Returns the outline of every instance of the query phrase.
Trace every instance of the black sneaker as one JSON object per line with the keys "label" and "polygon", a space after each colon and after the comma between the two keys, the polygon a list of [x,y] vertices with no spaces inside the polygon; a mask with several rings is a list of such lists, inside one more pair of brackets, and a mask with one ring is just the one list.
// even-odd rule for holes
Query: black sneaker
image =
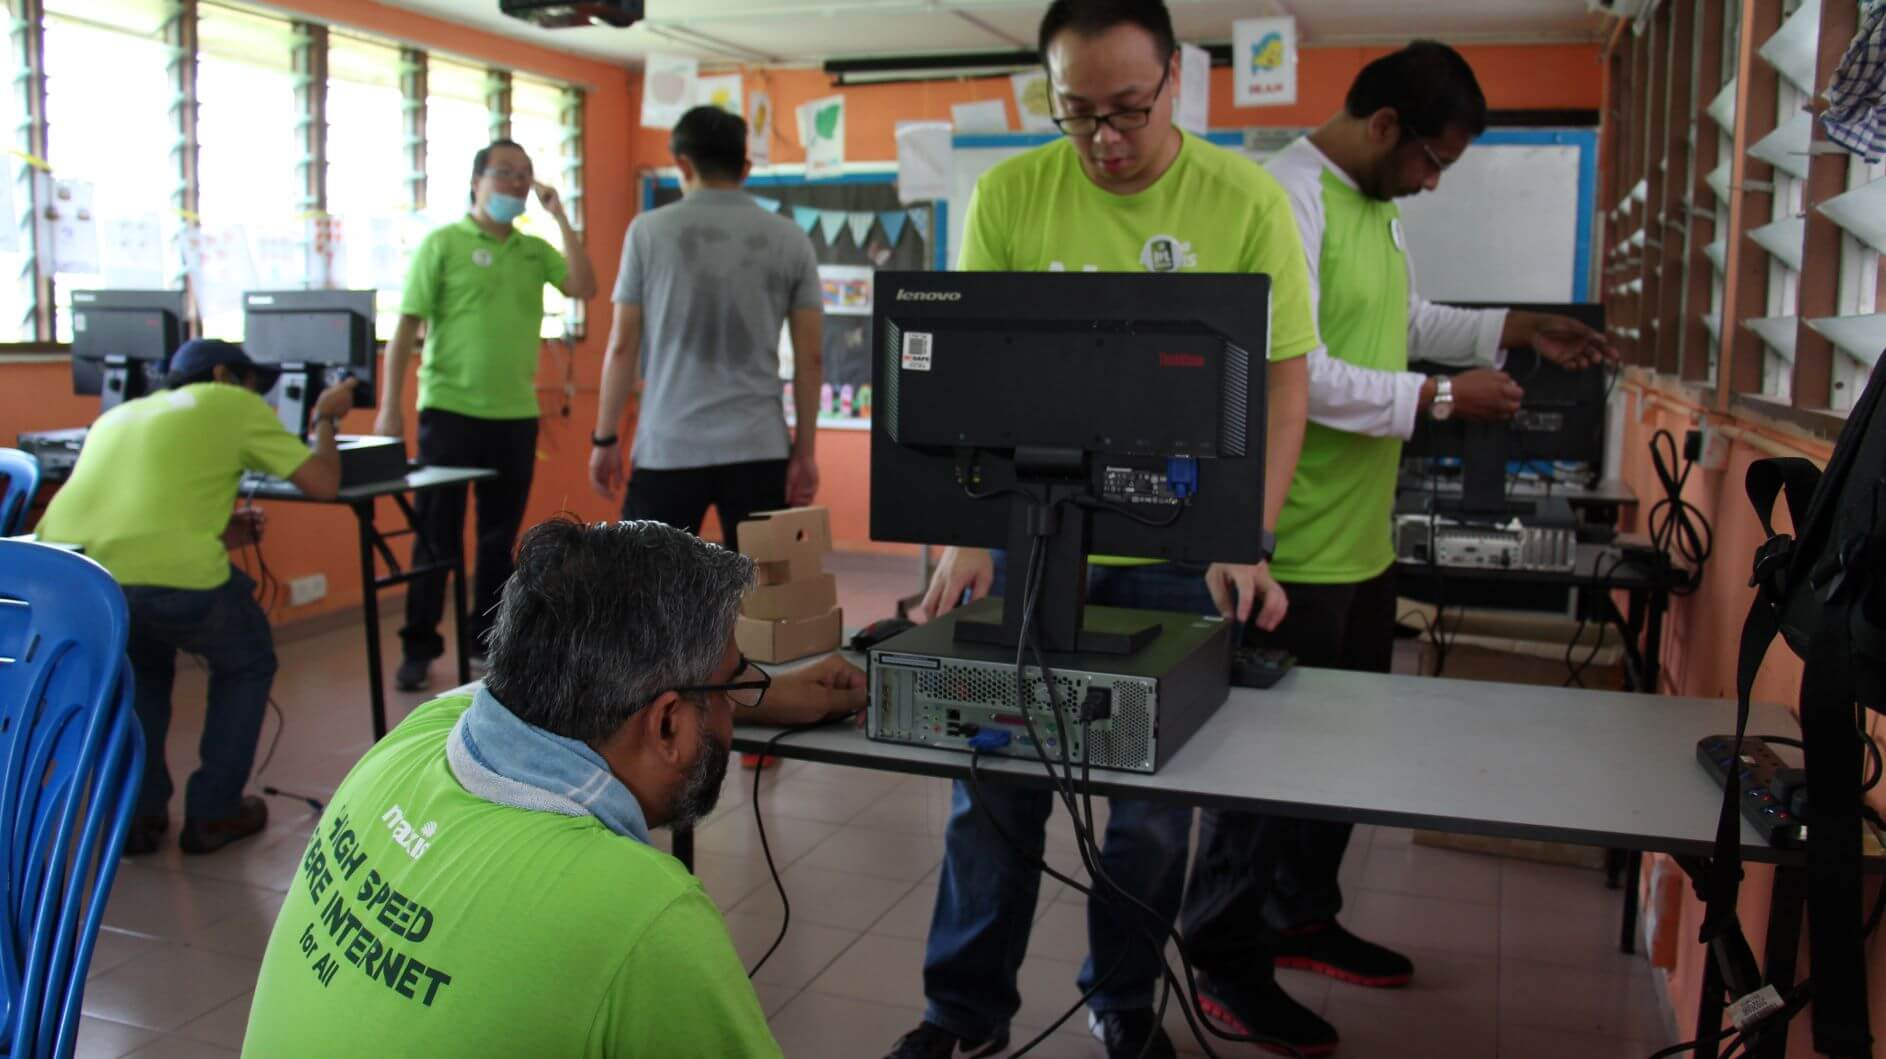
{"label": "black sneaker", "polygon": [[210,820],[186,817],[179,839],[180,846],[185,854],[203,854],[215,852],[235,841],[260,833],[267,825],[268,814],[265,802],[259,796],[249,795],[242,798],[236,814],[227,818]]}
{"label": "black sneaker", "polygon": [[1153,1009],[1089,1013],[1090,1029],[1095,1037],[1103,1042],[1109,1059],[1173,1059],[1177,1056],[1172,1042],[1156,1018]]}
{"label": "black sneaker", "polygon": [[1280,932],[1275,961],[1276,966],[1311,971],[1353,984],[1377,988],[1391,988],[1407,985],[1412,978],[1413,966],[1409,959],[1389,949],[1356,937],[1333,919],[1312,926]]}
{"label": "black sneaker", "polygon": [[[1305,1056],[1318,1057],[1335,1053],[1339,1040],[1336,1028],[1292,998],[1275,982],[1267,979],[1259,983],[1245,984],[1201,974],[1197,975],[1202,1013],[1226,1031],[1241,1037],[1269,1037],[1283,1042]],[[1257,1044],[1259,1049],[1276,1054],[1287,1054],[1283,1049]]]}
{"label": "black sneaker", "polygon": [[983,1041],[967,1041],[931,1022],[925,1020],[915,1029],[898,1040],[885,1059],[979,1059],[996,1055],[1007,1049],[1008,1034],[1002,1031]]}
{"label": "black sneaker", "polygon": [[403,692],[412,692],[424,690],[430,685],[429,659],[404,658],[398,668],[395,677],[396,689]]}
{"label": "black sneaker", "polygon": [[124,856],[138,856],[153,853],[158,849],[162,837],[168,828],[168,813],[153,814],[139,814],[134,817],[128,830],[123,850]]}

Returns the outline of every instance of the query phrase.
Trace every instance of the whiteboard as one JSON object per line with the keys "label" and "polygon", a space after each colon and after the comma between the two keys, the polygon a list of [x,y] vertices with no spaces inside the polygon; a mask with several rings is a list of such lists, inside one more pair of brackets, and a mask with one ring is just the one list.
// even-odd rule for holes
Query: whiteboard
{"label": "whiteboard", "polygon": [[[1594,219],[1593,189],[1596,163],[1596,132],[1588,129],[1501,129],[1488,132],[1448,171],[1438,191],[1399,200],[1421,295],[1434,301],[1578,303],[1589,300],[1590,251],[1589,228]],[[947,251],[951,268],[958,262],[964,220],[976,180],[998,162],[1055,139],[1050,135],[1009,134],[955,136],[949,205]],[[1208,138],[1263,163],[1291,131],[1266,128],[1245,133],[1215,132]]]}

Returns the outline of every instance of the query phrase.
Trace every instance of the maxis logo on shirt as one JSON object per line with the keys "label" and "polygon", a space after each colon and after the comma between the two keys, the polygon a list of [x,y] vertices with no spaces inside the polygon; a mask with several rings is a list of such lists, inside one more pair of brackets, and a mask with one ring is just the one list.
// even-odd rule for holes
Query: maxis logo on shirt
{"label": "maxis logo on shirt", "polygon": [[392,833],[393,840],[415,861],[421,858],[430,846],[438,828],[436,821],[430,821],[416,829],[407,821],[400,806],[395,804],[382,815],[381,820]]}
{"label": "maxis logo on shirt", "polygon": [[441,991],[453,983],[453,975],[428,962],[425,942],[435,933],[436,914],[416,896],[396,889],[390,876],[376,868],[345,807],[331,808],[322,828],[313,835],[301,864],[297,887],[304,887],[314,912],[300,932],[297,946],[311,976],[324,988],[332,987],[346,964],[356,968],[360,979],[423,1007],[431,1007]]}

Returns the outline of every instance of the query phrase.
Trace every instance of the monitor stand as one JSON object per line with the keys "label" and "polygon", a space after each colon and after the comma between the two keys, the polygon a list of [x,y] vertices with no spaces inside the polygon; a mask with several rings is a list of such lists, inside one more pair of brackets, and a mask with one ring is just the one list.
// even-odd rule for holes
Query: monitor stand
{"label": "monitor stand", "polygon": [[1044,566],[1035,604],[1035,640],[1043,652],[1133,655],[1154,642],[1162,630],[1161,624],[1135,618],[1135,612],[1101,608],[1090,616],[1086,607],[1087,556],[1091,537],[1091,514],[1073,501],[1092,494],[1084,476],[1077,480],[1017,484],[1016,489],[1026,495],[1012,498],[1006,587],[1001,621],[960,621],[953,636],[958,643],[1017,647],[1022,641],[1022,624],[1031,549],[1045,549]]}
{"label": "monitor stand", "polygon": [[1463,424],[1464,440],[1462,475],[1462,493],[1459,499],[1436,497],[1432,500],[1434,513],[1469,522],[1503,521],[1532,515],[1536,509],[1534,503],[1507,500],[1506,491],[1509,444],[1509,426],[1504,423],[1470,422]]}
{"label": "monitor stand", "polygon": [[110,411],[130,398],[132,371],[141,370],[142,365],[134,365],[125,357],[112,355],[104,358],[100,386],[100,414]]}

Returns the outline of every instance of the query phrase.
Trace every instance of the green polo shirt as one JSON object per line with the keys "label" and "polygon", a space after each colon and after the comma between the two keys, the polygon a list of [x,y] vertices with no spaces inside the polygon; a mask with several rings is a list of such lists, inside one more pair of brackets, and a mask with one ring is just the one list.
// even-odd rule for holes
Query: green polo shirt
{"label": "green polo shirt", "polygon": [[514,230],[503,240],[488,234],[470,216],[428,234],[413,254],[399,312],[426,319],[428,327],[419,373],[418,409],[438,409],[485,419],[525,419],[539,415],[535,387],[545,284],[560,285],[569,272],[565,258],[545,240]]}
{"label": "green polo shirt", "polygon": [[377,1057],[553,1057],[567,1059],[779,1059],[780,1053],[721,916],[694,875],[663,851],[610,831],[595,819],[493,804],[462,787],[448,762],[447,737],[472,700],[461,694],[423,705],[367,752],[335,791],[291,879],[257,977],[242,1054],[257,1059]]}
{"label": "green polo shirt", "polygon": [[261,396],[241,386],[203,382],[126,402],[104,414],[92,425],[72,475],[54,497],[35,531],[40,540],[80,546],[121,584],[203,590],[221,586],[230,577],[230,559],[222,540],[245,469],[288,478],[312,455],[307,446],[283,428]]}
{"label": "green polo shirt", "polygon": [[[1084,174],[1072,143],[1064,138],[1001,162],[978,179],[971,198],[957,268],[966,271],[1049,271],[1263,273],[1272,277],[1268,359],[1278,361],[1306,355],[1319,344],[1303,247],[1289,202],[1276,180],[1251,160],[1186,133],[1174,163],[1150,187],[1131,195],[1118,195],[1099,188]],[[1101,565],[1145,565],[1149,560],[1094,556],[1089,561]]]}

